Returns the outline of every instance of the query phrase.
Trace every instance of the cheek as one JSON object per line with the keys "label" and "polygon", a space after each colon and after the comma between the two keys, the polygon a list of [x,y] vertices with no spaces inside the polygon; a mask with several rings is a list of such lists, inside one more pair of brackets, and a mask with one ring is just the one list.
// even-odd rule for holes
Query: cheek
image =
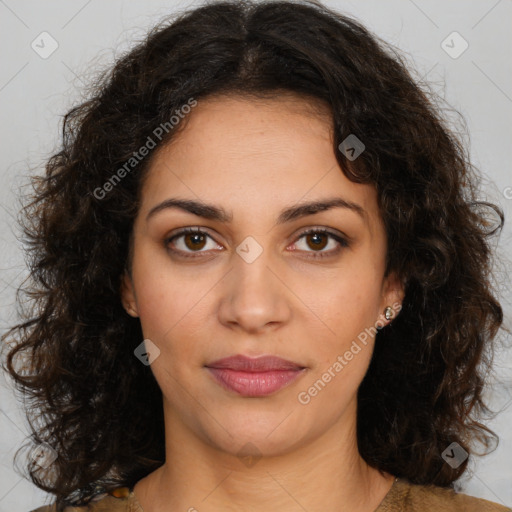
{"label": "cheek", "polygon": [[204,323],[204,319],[209,313],[206,309],[209,304],[207,295],[216,282],[214,278],[197,279],[197,269],[186,269],[170,272],[168,263],[160,261],[155,257],[151,258],[143,253],[134,261],[133,270],[133,277],[137,294],[137,303],[139,316],[144,337],[154,342],[171,365],[176,361],[186,359],[195,360],[201,344],[197,342],[201,337],[201,330]]}
{"label": "cheek", "polygon": [[[198,345],[197,340],[203,324],[200,317],[203,313],[202,307],[195,296],[185,295],[173,286],[170,290],[161,291],[163,283],[159,282],[159,291],[155,293],[155,289],[147,289],[147,294],[141,296],[141,305],[139,309],[139,315],[144,336],[154,341],[163,353],[174,356],[181,354],[191,354],[194,349]],[[196,339],[195,343],[190,341]]]}
{"label": "cheek", "polygon": [[189,282],[185,287],[183,280],[177,272],[169,272],[169,262],[165,260],[164,252],[151,246],[140,244],[139,249],[134,256],[132,273],[137,296],[138,312],[145,336],[161,337],[165,332],[170,330],[186,313],[189,301],[190,291],[193,287],[194,281]]}
{"label": "cheek", "polygon": [[311,400],[319,410],[328,407],[333,418],[342,411],[356,394],[357,390],[367,371],[373,353],[375,332],[372,328],[375,324],[376,295],[372,280],[364,281],[360,279],[355,281],[357,288],[350,279],[332,290],[331,300],[325,303],[322,320],[330,329],[323,329],[324,335],[315,337],[315,355],[316,363],[310,376],[302,390],[306,399]]}
{"label": "cheek", "polygon": [[325,330],[338,340],[338,344],[344,344],[354,338],[366,328],[374,325],[378,318],[380,300],[381,282],[380,276],[367,267],[359,271],[356,265],[345,272],[341,272],[329,279],[324,281],[324,285],[313,294],[309,291],[308,305],[328,329]]}

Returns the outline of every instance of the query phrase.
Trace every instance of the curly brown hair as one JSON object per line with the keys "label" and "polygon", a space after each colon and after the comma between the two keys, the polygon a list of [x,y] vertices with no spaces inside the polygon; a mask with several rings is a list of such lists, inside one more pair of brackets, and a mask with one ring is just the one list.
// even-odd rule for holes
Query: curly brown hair
{"label": "curly brown hair", "polygon": [[[165,462],[162,394],[149,367],[141,364],[132,354],[143,338],[140,321],[127,315],[120,301],[121,276],[130,268],[131,231],[140,201],[141,184],[155,151],[167,143],[186,123],[166,132],[148,157],[110,187],[103,187],[172,114],[191,98],[202,99],[210,95],[235,94],[256,98],[273,97],[288,91],[329,104],[334,128],[333,150],[344,174],[354,182],[375,185],[388,242],[386,275],[394,271],[406,288],[400,315],[391,324],[379,330],[370,366],[358,391],[358,448],[367,464],[415,483],[449,486],[466,471],[468,459],[454,470],[440,455],[454,440],[471,454],[476,439],[488,447],[495,433],[478,421],[478,415],[490,410],[481,397],[503,315],[492,285],[492,252],[488,237],[500,232],[505,218],[497,205],[478,200],[478,178],[463,142],[452,131],[435,94],[411,76],[405,58],[394,46],[379,39],[354,19],[336,12],[315,1],[214,1],[166,20],[94,82],[90,98],[64,115],[61,150],[49,159],[44,176],[34,177],[30,200],[22,209],[31,283],[17,290],[28,295],[32,306],[23,319],[3,336],[10,346],[4,366],[28,400],[27,414],[33,443],[48,443],[59,455],[49,468],[29,464],[30,477],[37,486],[56,495],[58,507],[88,503],[95,491],[133,484]],[[365,152],[351,162],[338,146],[351,133],[364,142]],[[492,226],[486,210],[500,218]],[[15,363],[23,355],[26,364]]]}

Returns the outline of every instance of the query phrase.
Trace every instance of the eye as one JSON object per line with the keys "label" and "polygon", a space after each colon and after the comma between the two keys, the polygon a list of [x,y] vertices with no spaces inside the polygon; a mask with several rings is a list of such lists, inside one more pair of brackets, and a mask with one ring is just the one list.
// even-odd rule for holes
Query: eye
{"label": "eye", "polygon": [[[169,248],[170,251],[176,253],[186,253],[205,252],[201,250],[205,248],[209,249],[221,247],[217,244],[212,242],[212,247],[207,247],[208,243],[208,239],[213,240],[208,233],[197,228],[185,228],[165,240],[165,246],[168,247],[172,243],[176,248]],[[190,256],[185,254],[185,257],[196,257],[194,256]]]}
{"label": "eye", "polygon": [[[320,258],[337,255],[343,247],[348,247],[349,245],[346,239],[339,235],[323,228],[314,228],[306,231],[301,234],[298,239],[300,241],[302,240],[306,249],[302,249],[296,241],[293,246],[310,253],[307,257],[316,258]],[[334,247],[329,250],[324,251],[322,250],[329,246]],[[311,247],[313,251],[306,250]]]}

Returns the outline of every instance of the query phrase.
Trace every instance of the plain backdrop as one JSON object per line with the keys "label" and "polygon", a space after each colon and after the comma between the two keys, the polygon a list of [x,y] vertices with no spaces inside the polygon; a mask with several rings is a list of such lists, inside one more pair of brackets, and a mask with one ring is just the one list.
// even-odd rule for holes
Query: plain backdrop
{"label": "plain backdrop", "polygon": [[[16,320],[15,290],[27,272],[14,221],[18,213],[20,186],[26,183],[29,172],[40,172],[45,159],[58,147],[62,115],[81,98],[81,89],[92,77],[144,36],[147,29],[166,15],[199,3],[156,0],[146,1],[100,0],[0,0],[0,45],[2,58],[0,70],[1,149],[0,226],[1,259],[0,266],[0,308],[2,332]],[[482,198],[501,204],[507,219],[497,247],[502,254],[511,253],[512,175],[510,168],[511,157],[512,77],[511,41],[512,2],[508,0],[413,0],[368,0],[360,1],[330,0],[325,4],[357,18],[376,34],[399,47],[407,57],[415,77],[426,81],[450,106],[463,114],[469,131],[472,162],[482,171]],[[498,352],[495,361],[495,374],[487,392],[491,405],[500,414],[486,423],[501,437],[497,449],[485,458],[470,457],[470,472],[457,483],[462,492],[512,506],[512,350],[508,339],[509,349]],[[16,401],[8,378],[0,377],[0,512],[25,512],[50,501],[50,496],[38,489],[13,468],[12,455],[25,439],[27,427],[21,407]],[[511,327],[511,295],[507,275],[502,267],[498,275],[507,327]]]}

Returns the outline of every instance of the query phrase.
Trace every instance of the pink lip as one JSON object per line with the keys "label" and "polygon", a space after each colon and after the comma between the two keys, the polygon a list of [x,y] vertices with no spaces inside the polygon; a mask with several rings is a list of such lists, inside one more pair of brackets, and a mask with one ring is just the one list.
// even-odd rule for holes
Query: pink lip
{"label": "pink lip", "polygon": [[283,388],[301,375],[305,368],[293,362],[285,360],[275,356],[264,356],[257,358],[250,358],[240,355],[221,359],[206,366],[214,378],[225,388],[247,397],[257,397],[269,395]]}

